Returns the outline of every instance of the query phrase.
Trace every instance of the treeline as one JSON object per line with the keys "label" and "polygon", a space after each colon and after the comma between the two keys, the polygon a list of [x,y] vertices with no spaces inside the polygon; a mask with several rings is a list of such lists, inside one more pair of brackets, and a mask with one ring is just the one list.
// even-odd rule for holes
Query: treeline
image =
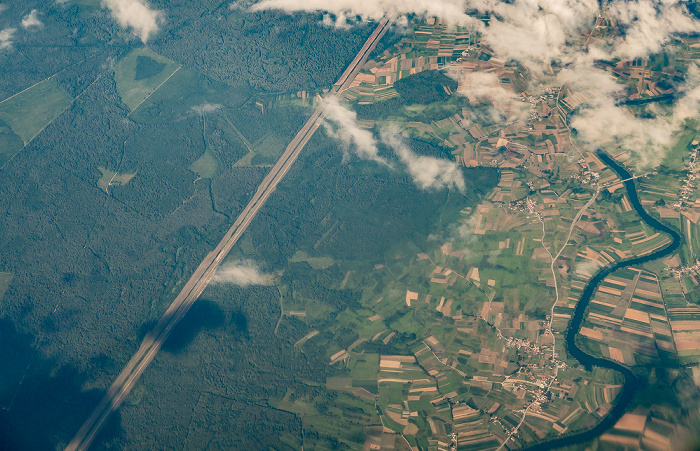
{"label": "treeline", "polygon": [[[370,104],[357,104],[353,106],[360,119],[377,120],[386,119],[392,117],[404,117],[410,120],[427,123],[444,119],[460,112],[462,107],[469,104],[466,98],[448,94],[445,88],[454,94],[457,88],[458,82],[437,70],[430,70],[421,72],[394,82],[394,87],[400,96],[383,101]],[[427,105],[426,108],[417,113],[409,111],[404,107],[414,104]]]}

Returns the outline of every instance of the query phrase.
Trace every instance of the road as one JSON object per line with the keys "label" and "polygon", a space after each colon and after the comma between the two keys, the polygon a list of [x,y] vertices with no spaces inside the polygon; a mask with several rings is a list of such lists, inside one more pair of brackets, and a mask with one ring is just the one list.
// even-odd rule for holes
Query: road
{"label": "road", "polygon": [[[111,413],[118,408],[160,349],[162,344],[174,327],[185,315],[210,282],[218,267],[233,247],[278,185],[322,122],[325,106],[322,102],[291,142],[275,165],[261,183],[255,194],[216,248],[207,255],[156,325],[145,337],[140,347],[110,387],[102,400],[68,445],[66,451],[86,450],[90,445]],[[391,19],[385,16],[327,95],[337,97],[348,89],[371,52],[386,31]]]}
{"label": "road", "polygon": [[639,382],[635,373],[631,368],[605,357],[597,357],[588,353],[577,345],[576,339],[579,334],[583,322],[588,312],[587,308],[603,280],[619,269],[634,266],[639,267],[647,262],[662,258],[671,254],[681,245],[682,237],[678,232],[650,215],[641,204],[634,177],[620,164],[607,154],[598,149],[597,154],[600,160],[618,175],[623,182],[630,204],[640,217],[641,221],[654,230],[668,235],[672,238],[671,242],[647,254],[616,261],[611,265],[600,269],[587,282],[577,302],[566,330],[565,341],[567,353],[591,372],[593,366],[615,371],[621,374],[624,379],[622,389],[616,396],[613,405],[597,424],[590,429],[563,436],[544,442],[538,443],[525,449],[542,451],[569,447],[594,440],[609,429],[613,427],[622,416],[635,395]]}

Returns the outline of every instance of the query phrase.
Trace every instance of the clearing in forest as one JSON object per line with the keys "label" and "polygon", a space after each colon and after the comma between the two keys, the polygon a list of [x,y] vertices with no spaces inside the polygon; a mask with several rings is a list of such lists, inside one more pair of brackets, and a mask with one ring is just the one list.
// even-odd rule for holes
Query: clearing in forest
{"label": "clearing in forest", "polygon": [[134,49],[114,66],[114,76],[119,94],[124,104],[133,111],[177,71],[181,66],[177,63],[146,49]]}
{"label": "clearing in forest", "polygon": [[100,189],[107,191],[110,185],[124,185],[128,183],[136,174],[136,172],[132,173],[128,173],[120,174],[116,172],[103,167],[98,167],[99,171],[102,172],[102,177],[98,180],[97,184]]}
{"label": "clearing in forest", "polygon": [[215,155],[208,149],[207,149],[203,155],[189,166],[188,169],[196,174],[201,178],[213,178],[218,171],[220,166],[220,164]]}
{"label": "clearing in forest", "polygon": [[2,143],[13,144],[7,147],[1,146],[6,151],[0,150],[0,163],[10,159],[22,146],[30,141],[49,124],[66,108],[71,104],[73,98],[52,79],[47,79],[5,100],[0,103],[0,137]]}

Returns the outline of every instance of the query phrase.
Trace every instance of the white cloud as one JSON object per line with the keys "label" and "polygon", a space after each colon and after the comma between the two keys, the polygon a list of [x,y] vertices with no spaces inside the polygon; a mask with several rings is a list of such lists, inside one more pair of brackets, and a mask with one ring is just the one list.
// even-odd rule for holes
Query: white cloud
{"label": "white cloud", "polygon": [[214,112],[222,108],[222,105],[220,104],[203,103],[203,104],[195,106],[192,107],[191,110],[199,114],[202,114]]}
{"label": "white cloud", "polygon": [[423,16],[435,16],[443,18],[455,25],[463,25],[476,22],[474,19],[465,14],[467,4],[465,0],[261,0],[250,8],[255,11],[271,9],[278,9],[290,12],[298,11],[313,12],[322,11],[335,15],[335,20],[329,17],[323,19],[325,23],[343,27],[347,26],[348,22],[359,16],[364,20],[368,19],[377,20],[388,14],[394,15],[417,14]]}
{"label": "white cloud", "polygon": [[614,49],[613,54],[623,59],[631,59],[659,52],[664,44],[671,40],[672,36],[679,33],[685,33],[700,32],[700,22],[689,15],[686,7],[676,0],[637,0],[633,1],[619,1],[610,5],[609,14],[621,24],[627,27],[625,39]]}
{"label": "white cloud", "polygon": [[[594,0],[516,0],[510,3],[504,3],[497,0],[477,0],[480,11],[492,10],[498,15],[483,32],[484,37],[498,57],[516,60],[538,76],[537,83],[543,86],[565,84],[574,91],[586,92],[592,99],[571,118],[571,124],[577,131],[580,139],[592,146],[613,150],[627,150],[636,157],[635,164],[640,168],[656,165],[662,160],[669,146],[674,144],[677,133],[687,118],[699,118],[697,78],[689,74],[687,82],[676,103],[669,112],[653,104],[647,108],[652,114],[651,118],[638,118],[627,107],[616,105],[615,97],[624,89],[608,73],[594,66],[595,59],[634,58],[657,52],[677,34],[700,31],[700,21],[692,18],[678,0],[617,0],[607,4],[607,11],[624,32],[626,38],[584,43],[581,32],[590,29],[598,13],[598,2]],[[466,95],[479,97],[479,91],[506,106],[508,99],[499,95],[493,80],[485,79],[471,85],[478,88],[471,91],[459,86]],[[554,60],[567,67],[555,76],[550,64]],[[606,49],[595,46],[602,44]]]}
{"label": "white cloud", "polygon": [[454,162],[447,160],[415,154],[398,134],[398,129],[394,127],[387,127],[382,130],[381,137],[382,141],[392,148],[401,161],[406,167],[414,182],[420,188],[425,190],[456,189],[464,193],[466,189],[466,185],[461,168]]}
{"label": "white cloud", "polygon": [[16,28],[6,28],[0,31],[0,50],[5,49],[11,48],[12,44],[12,40],[16,31]]}
{"label": "white cloud", "polygon": [[[386,15],[402,16],[406,14],[442,17],[449,25],[475,25],[499,56],[517,60],[530,69],[541,73],[547,70],[552,60],[567,62],[568,56],[582,48],[580,41],[582,31],[592,26],[600,11],[599,0],[515,0],[507,2],[500,0],[261,0],[249,7],[253,10],[277,9],[286,11],[325,12],[323,23],[346,29],[356,18],[377,20]],[[605,5],[606,12],[618,23],[626,29],[626,39],[618,44],[614,55],[626,58],[632,58],[659,51],[662,45],[670,40],[674,34],[700,31],[700,22],[691,16],[681,0],[614,0]],[[464,13],[468,8],[491,14],[488,28],[481,23]],[[232,9],[249,6],[252,0],[239,0],[231,5]]]}
{"label": "white cloud", "polygon": [[578,260],[576,263],[575,271],[577,275],[589,278],[593,276],[601,267],[596,261],[590,260],[584,259],[586,260]]}
{"label": "white cloud", "polygon": [[151,35],[157,32],[159,28],[159,23],[163,22],[163,13],[153,9],[143,0],[103,0],[103,5],[110,10],[113,17],[119,25],[126,29],[132,29],[135,34],[145,43]]}
{"label": "white cloud", "polygon": [[518,119],[522,119],[526,118],[530,107],[529,103],[522,102],[518,96],[510,89],[505,88],[500,82],[496,73],[492,72],[460,72],[452,68],[446,72],[448,75],[457,80],[459,84],[457,93],[466,97],[489,101],[493,106],[504,114],[508,120]]}
{"label": "white cloud", "polygon": [[507,3],[496,0],[476,0],[475,7],[482,11],[492,11],[497,15],[491,19],[489,26],[483,30],[484,37],[498,56],[516,60],[532,71],[539,73],[548,72],[551,62],[566,60],[572,41],[580,36],[582,30],[591,25],[598,11],[598,2],[594,0],[517,0]]}
{"label": "white cloud", "polygon": [[[700,32],[700,22],[690,14],[682,0],[613,0],[601,3],[597,0],[514,0],[507,2],[500,0],[262,0],[252,6],[252,10],[279,9],[290,11],[324,11],[324,23],[340,27],[347,27],[359,18],[376,20],[387,14],[400,16],[410,13],[426,16],[438,16],[453,24],[474,24],[486,43],[494,50],[497,58],[517,61],[532,72],[537,80],[530,80],[530,92],[549,86],[566,85],[574,91],[587,93],[592,99],[571,117],[571,124],[577,129],[579,138],[591,146],[612,150],[627,150],[638,157],[636,161],[639,167],[658,164],[674,141],[685,120],[698,117],[700,81],[691,72],[673,107],[665,109],[656,105],[646,106],[652,117],[636,117],[629,108],[616,104],[615,98],[623,89],[610,75],[594,65],[596,59],[633,58],[658,52],[678,34]],[[487,112],[497,121],[525,118],[529,105],[518,101],[514,95],[500,84],[495,74],[481,73],[451,74],[460,80],[460,94],[486,100],[495,106]],[[355,143],[356,153],[363,158],[378,158],[377,145],[371,132],[357,128],[355,113],[337,110],[338,116],[327,121],[336,125],[331,131],[348,146]],[[584,33],[591,31],[599,15],[610,17],[625,37],[610,36],[604,31],[594,33],[596,38],[585,37]],[[464,12],[467,8],[491,15],[488,28],[467,17]],[[407,161],[413,161],[406,152],[401,152]],[[253,0],[244,0],[246,7]]]}
{"label": "white cloud", "polygon": [[7,9],[7,5],[0,3],[0,13],[1,13]]}
{"label": "white cloud", "polygon": [[248,260],[240,260],[222,265],[216,272],[212,279],[212,283],[219,283],[232,284],[241,286],[256,285],[269,285],[272,281],[272,276],[261,272],[257,265],[253,262]]}
{"label": "white cloud", "polygon": [[673,110],[673,119],[675,123],[680,124],[688,119],[695,118],[700,118],[700,68],[696,65],[690,65],[686,77],[686,82],[682,89],[683,96],[675,103]]}
{"label": "white cloud", "polygon": [[[425,156],[416,155],[399,135],[398,128],[389,125],[381,130],[381,141],[392,149],[399,159],[407,169],[415,184],[422,189],[457,189],[464,192],[467,187],[460,167],[454,162],[448,160]],[[378,141],[370,130],[363,129],[358,126],[356,113],[342,106],[335,97],[325,99],[325,117],[324,126],[329,136],[339,140],[344,144],[346,154],[350,150],[360,158],[374,161],[392,167],[388,161],[378,155]]]}
{"label": "white cloud", "polygon": [[348,109],[339,103],[338,99],[334,97],[330,97],[324,100],[325,104],[324,111],[325,116],[323,125],[328,135],[341,141],[344,145],[344,151],[347,159],[347,152],[351,151],[356,154],[359,158],[369,160],[375,161],[382,164],[388,165],[387,161],[378,155],[379,152],[376,141],[371,131],[359,127],[357,121],[357,116],[355,112]]}
{"label": "white cloud", "polygon": [[36,27],[42,27],[43,23],[39,20],[38,15],[38,11],[34,8],[30,13],[23,17],[21,22],[21,26],[25,29]]}
{"label": "white cloud", "polygon": [[561,72],[559,80],[574,90],[587,91],[592,99],[582,106],[581,110],[571,118],[571,126],[576,129],[579,138],[592,146],[612,150],[626,150],[635,155],[634,164],[640,169],[658,165],[662,160],[668,148],[675,143],[676,134],[683,126],[687,119],[700,118],[700,71],[694,64],[689,67],[686,83],[679,88],[678,99],[672,108],[668,111],[652,105],[648,108],[654,117],[642,118],[635,116],[627,107],[616,105],[614,95],[624,88],[615,82],[606,72],[583,62]]}

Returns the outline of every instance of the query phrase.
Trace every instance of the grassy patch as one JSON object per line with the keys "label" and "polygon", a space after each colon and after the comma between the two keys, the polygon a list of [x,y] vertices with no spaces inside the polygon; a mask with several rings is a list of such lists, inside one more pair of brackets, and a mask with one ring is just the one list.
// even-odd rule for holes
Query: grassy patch
{"label": "grassy patch", "polygon": [[353,379],[361,379],[363,380],[376,379],[379,369],[379,355],[366,353],[367,354],[354,355],[349,362],[348,366],[350,370],[350,374]]}
{"label": "grassy patch", "polygon": [[233,165],[233,167],[248,167],[253,166],[252,160],[257,155],[252,151],[250,152],[244,156]]}
{"label": "grassy patch", "polygon": [[124,185],[128,183],[136,174],[136,172],[130,173],[119,174],[116,172],[103,167],[98,167],[99,171],[102,173],[102,177],[98,180],[97,184],[100,189],[107,191],[110,185]]}
{"label": "grassy patch", "polygon": [[201,178],[213,178],[219,169],[220,163],[213,154],[207,149],[203,155],[200,158],[190,165],[188,169],[195,173]]}
{"label": "grassy patch", "polygon": [[119,94],[124,104],[133,112],[139,105],[177,71],[180,65],[147,49],[135,49],[116,64],[114,71],[114,76]]}
{"label": "grassy patch", "polygon": [[415,318],[413,310],[409,312],[396,321],[391,323],[390,327],[400,333],[405,333],[407,334],[414,333],[419,336],[423,331],[423,327],[421,323]]}
{"label": "grassy patch", "polygon": [[[72,101],[72,97],[52,79],[48,79],[0,103],[0,119],[18,136],[27,143],[59,115]],[[0,134],[3,131],[0,126]]]}
{"label": "grassy patch", "polygon": [[274,164],[281,156],[288,144],[287,140],[285,138],[281,137],[274,133],[270,133],[259,142],[254,149],[256,155],[255,155],[251,161],[252,165],[259,165]]}
{"label": "grassy patch", "polygon": [[325,269],[336,263],[332,258],[328,257],[312,257],[308,256],[305,252],[301,251],[297,251],[289,260],[290,264],[291,263],[307,262],[312,268],[316,270],[320,270]]}

